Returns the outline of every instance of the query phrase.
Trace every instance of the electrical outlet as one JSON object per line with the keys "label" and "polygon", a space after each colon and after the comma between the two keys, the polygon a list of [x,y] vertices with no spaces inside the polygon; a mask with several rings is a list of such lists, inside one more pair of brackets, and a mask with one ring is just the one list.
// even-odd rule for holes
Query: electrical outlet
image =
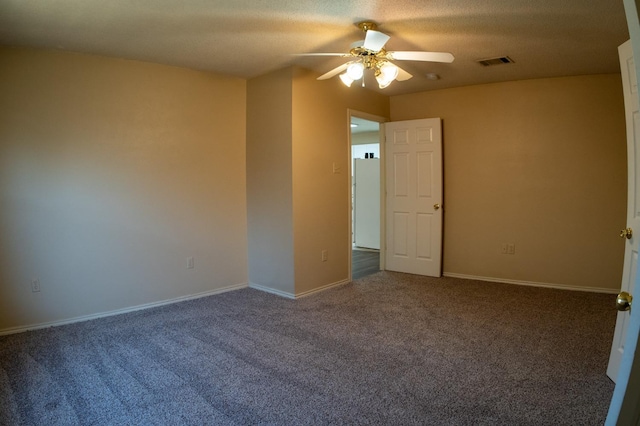
{"label": "electrical outlet", "polygon": [[32,292],[40,292],[41,290],[39,279],[35,279],[31,281],[31,288]]}
{"label": "electrical outlet", "polygon": [[322,262],[324,262],[328,261],[328,251],[326,250],[322,250],[321,254],[321,258]]}
{"label": "electrical outlet", "polygon": [[507,254],[508,252],[508,244],[506,243],[502,243],[501,248],[501,254]]}
{"label": "electrical outlet", "polygon": [[194,264],[194,258],[192,257],[188,257],[187,260],[187,269],[194,269],[195,265]]}
{"label": "electrical outlet", "polygon": [[507,253],[512,255],[515,254],[515,244],[513,243],[509,243],[507,247]]}

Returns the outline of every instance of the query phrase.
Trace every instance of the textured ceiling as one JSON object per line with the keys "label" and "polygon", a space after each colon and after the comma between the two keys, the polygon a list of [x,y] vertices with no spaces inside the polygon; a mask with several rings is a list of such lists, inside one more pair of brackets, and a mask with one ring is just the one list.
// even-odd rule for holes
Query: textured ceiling
{"label": "textured ceiling", "polygon": [[[31,46],[141,60],[210,71],[221,74],[250,78],[290,65],[297,65],[312,69],[319,75],[342,63],[344,58],[316,57],[299,57],[292,55],[307,52],[346,52],[352,42],[363,38],[363,33],[353,24],[366,19],[380,23],[378,30],[391,36],[387,50],[422,50],[452,52],[457,59],[451,64],[402,61],[398,64],[415,76],[406,82],[395,82],[383,91],[389,95],[482,83],[545,77],[619,72],[617,48],[628,36],[622,0],[324,0],[181,0],[0,0],[0,44],[11,46]],[[483,68],[475,60],[503,55],[509,55],[516,63]],[[441,79],[433,81],[426,78],[426,73],[437,73]],[[341,84],[335,77],[324,84]]]}

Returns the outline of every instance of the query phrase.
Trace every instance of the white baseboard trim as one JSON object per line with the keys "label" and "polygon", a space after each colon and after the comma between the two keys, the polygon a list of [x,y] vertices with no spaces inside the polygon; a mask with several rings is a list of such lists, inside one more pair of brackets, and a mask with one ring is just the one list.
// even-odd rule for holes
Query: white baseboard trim
{"label": "white baseboard trim", "polygon": [[300,293],[296,295],[296,298],[299,298],[309,296],[313,294],[327,290],[331,288],[336,287],[347,284],[352,281],[348,280],[350,279],[347,279],[325,285],[321,287],[315,289]]}
{"label": "white baseboard trim", "polygon": [[19,333],[34,330],[65,325],[80,322],[106,317],[132,312],[195,299],[223,293],[236,290],[248,287],[245,283],[230,286],[199,293],[165,300],[161,301],[148,303],[127,308],[120,309],[61,320],[9,328],[0,330],[0,336]]}
{"label": "white baseboard trim", "polygon": [[258,284],[252,283],[249,284],[249,287],[258,290],[274,294],[283,297],[291,299],[298,299],[304,297],[342,285],[347,284],[351,281],[346,279],[340,281],[328,284],[321,287],[297,294],[293,294],[279,290],[263,286]]}
{"label": "white baseboard trim", "polygon": [[590,287],[578,286],[561,284],[557,284],[537,282],[488,277],[477,276],[448,272],[444,272],[443,276],[448,277],[484,281],[495,282],[528,286],[549,288],[565,290],[590,292],[612,294],[616,294],[620,291],[616,289]]}
{"label": "white baseboard trim", "polygon": [[261,285],[253,283],[249,283],[249,288],[255,289],[261,291],[269,293],[290,299],[296,299],[295,295],[288,292],[283,291],[275,289]]}

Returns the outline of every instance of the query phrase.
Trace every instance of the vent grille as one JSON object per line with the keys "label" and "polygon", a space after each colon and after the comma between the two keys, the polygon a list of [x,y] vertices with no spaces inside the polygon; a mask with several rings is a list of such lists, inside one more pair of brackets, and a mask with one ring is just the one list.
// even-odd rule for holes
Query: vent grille
{"label": "vent grille", "polygon": [[490,66],[514,63],[514,62],[510,57],[506,56],[491,58],[490,58],[478,60],[476,61],[483,66]]}

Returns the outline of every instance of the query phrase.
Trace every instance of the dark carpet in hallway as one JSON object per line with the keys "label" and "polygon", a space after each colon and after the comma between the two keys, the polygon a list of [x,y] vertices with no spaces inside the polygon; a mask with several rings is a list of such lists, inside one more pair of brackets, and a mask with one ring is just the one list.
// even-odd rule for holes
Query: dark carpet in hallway
{"label": "dark carpet in hallway", "polygon": [[357,279],[376,273],[380,271],[380,263],[379,259],[380,255],[379,251],[366,250],[352,249],[352,279]]}

